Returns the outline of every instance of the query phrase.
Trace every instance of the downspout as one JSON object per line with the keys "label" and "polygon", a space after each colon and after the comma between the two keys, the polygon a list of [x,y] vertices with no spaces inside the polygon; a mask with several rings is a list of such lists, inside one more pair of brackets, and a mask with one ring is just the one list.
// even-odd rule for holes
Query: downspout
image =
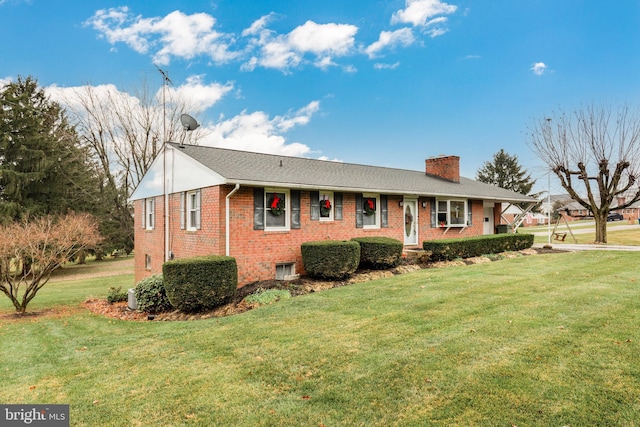
{"label": "downspout", "polygon": [[233,195],[235,193],[240,189],[240,184],[236,184],[234,189],[226,196],[225,211],[225,227],[226,225],[225,234],[225,244],[226,242],[225,255],[230,257],[230,199]]}

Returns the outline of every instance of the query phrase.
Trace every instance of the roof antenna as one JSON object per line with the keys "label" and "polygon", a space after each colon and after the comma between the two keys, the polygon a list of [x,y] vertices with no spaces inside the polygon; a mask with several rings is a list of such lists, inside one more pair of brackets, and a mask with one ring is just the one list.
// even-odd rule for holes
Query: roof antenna
{"label": "roof antenna", "polygon": [[194,118],[187,114],[182,114],[181,117],[181,122],[185,131],[185,133],[181,139],[181,144],[180,142],[179,148],[184,148],[184,141],[186,134],[187,131],[192,131],[196,129],[200,126]]}
{"label": "roof antenna", "polygon": [[166,85],[173,84],[168,75],[168,74],[154,63],[154,65],[157,69],[161,75],[163,80],[162,96],[163,110],[163,134],[162,139],[163,145],[166,140],[166,94],[165,96]]}

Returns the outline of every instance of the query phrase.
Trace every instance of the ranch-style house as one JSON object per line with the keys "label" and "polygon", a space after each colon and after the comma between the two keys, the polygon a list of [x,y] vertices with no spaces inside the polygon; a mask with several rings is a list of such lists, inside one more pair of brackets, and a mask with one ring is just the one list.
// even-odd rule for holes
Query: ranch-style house
{"label": "ranch-style house", "polygon": [[494,234],[500,221],[502,203],[537,203],[534,198],[460,176],[458,156],[439,156],[426,159],[424,171],[416,171],[208,147],[167,143],[164,153],[156,158],[132,195],[135,215],[135,281],[162,272],[162,262],[171,259],[213,254],[233,256],[237,261],[239,287],[260,280],[284,279],[304,273],[300,247],[303,242],[327,239],[344,240],[362,236],[386,236],[403,241],[406,248],[420,248],[424,240]]}

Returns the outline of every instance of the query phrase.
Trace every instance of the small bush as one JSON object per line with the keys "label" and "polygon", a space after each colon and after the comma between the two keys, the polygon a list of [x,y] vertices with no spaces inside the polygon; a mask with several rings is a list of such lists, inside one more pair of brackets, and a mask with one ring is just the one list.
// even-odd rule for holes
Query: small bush
{"label": "small bush", "polygon": [[223,256],[206,256],[204,257],[188,258],[165,262],[163,268],[164,284],[167,296],[172,305],[183,312],[193,312],[209,310],[225,303],[233,296],[237,288],[238,279],[236,258]]}
{"label": "small bush", "polygon": [[394,267],[398,265],[402,257],[403,243],[399,240],[387,237],[359,237],[351,239],[360,244],[360,266],[365,267],[369,267],[375,269],[385,269]]}
{"label": "small bush", "polygon": [[261,305],[265,305],[273,303],[282,300],[291,299],[291,294],[288,290],[270,289],[266,290],[260,289],[252,294],[244,298],[244,301],[251,304],[256,303]]}
{"label": "small bush", "polygon": [[304,242],[301,246],[302,257],[304,268],[309,275],[327,279],[340,279],[348,277],[356,271],[359,264],[360,256],[360,245],[354,241],[323,240],[323,241]]}
{"label": "small bush", "polygon": [[459,258],[468,258],[493,253],[498,253],[508,251],[516,251],[529,248],[533,245],[534,236],[530,234],[498,234],[457,239],[447,239],[427,241],[423,242],[423,249],[432,253],[431,257],[433,261],[452,260]]}
{"label": "small bush", "polygon": [[112,303],[118,302],[127,301],[128,297],[128,292],[120,287],[110,287],[109,290],[107,297],[107,300],[109,304],[114,304]]}
{"label": "small bush", "polygon": [[165,292],[163,276],[161,275],[153,275],[139,281],[134,289],[134,293],[137,304],[137,309],[144,312],[155,313],[166,311],[173,308]]}

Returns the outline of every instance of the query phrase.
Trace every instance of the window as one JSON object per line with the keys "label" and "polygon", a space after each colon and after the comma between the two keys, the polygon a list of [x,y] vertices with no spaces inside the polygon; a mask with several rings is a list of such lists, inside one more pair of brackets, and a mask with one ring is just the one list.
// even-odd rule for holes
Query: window
{"label": "window", "polygon": [[149,198],[144,200],[145,206],[144,210],[145,214],[144,219],[145,228],[148,230],[153,230],[155,226],[155,214],[154,207],[155,203],[153,198]]}
{"label": "window", "polygon": [[147,270],[151,270],[151,256],[149,254],[145,254],[145,269]]}
{"label": "window", "polygon": [[363,229],[372,228],[380,228],[380,201],[378,195],[370,194],[363,194],[363,205],[362,207],[364,215],[363,216]]}
{"label": "window", "polygon": [[201,203],[200,190],[196,190],[187,193],[187,205],[186,209],[187,215],[187,230],[195,230],[200,229],[201,209]]}
{"label": "window", "polygon": [[295,263],[283,263],[281,264],[276,264],[276,280],[286,280],[292,278],[295,274]]}
{"label": "window", "polygon": [[467,226],[467,202],[464,200],[438,200],[436,204],[437,206],[437,225],[440,227],[463,227]]}
{"label": "window", "polygon": [[320,192],[319,199],[319,211],[320,213],[319,217],[320,221],[334,221],[334,197],[333,192]]}
{"label": "window", "polygon": [[289,190],[278,190],[266,189],[265,193],[265,203],[264,207],[265,217],[265,230],[288,230],[290,226],[288,210],[289,210]]}

